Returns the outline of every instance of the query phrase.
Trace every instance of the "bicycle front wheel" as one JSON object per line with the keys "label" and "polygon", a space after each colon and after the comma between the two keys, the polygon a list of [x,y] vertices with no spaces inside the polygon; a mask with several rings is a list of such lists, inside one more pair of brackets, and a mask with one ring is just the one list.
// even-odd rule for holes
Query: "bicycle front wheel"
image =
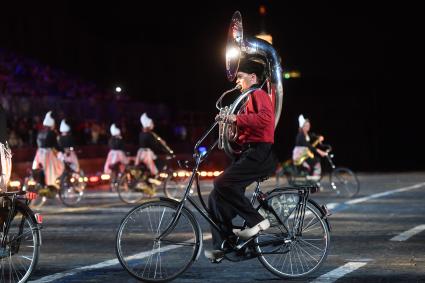
{"label": "bicycle front wheel", "polygon": [[282,222],[278,221],[275,216],[266,209],[260,208],[260,213],[271,221],[271,227],[259,235],[256,239],[256,251],[260,254],[259,259],[262,264],[272,273],[282,278],[296,278],[305,276],[313,272],[319,268],[326,258],[328,252],[330,241],[330,233],[327,225],[321,217],[320,213],[314,205],[309,202],[307,203],[305,212],[304,219],[300,219],[299,214],[297,214],[299,203],[298,194],[289,192],[287,193],[282,192],[273,196],[269,200],[269,204],[274,210]]}
{"label": "bicycle front wheel", "polygon": [[[16,213],[11,222],[9,230],[6,236],[6,243],[5,247],[0,247],[0,282],[5,283],[26,282],[33,271],[37,263],[39,255],[40,243],[37,224],[30,214],[22,206],[16,205]],[[0,239],[4,237],[3,233],[4,225],[0,229]]]}
{"label": "bicycle front wheel", "polygon": [[343,167],[339,167],[331,172],[330,179],[331,189],[335,191],[339,197],[352,198],[356,196],[359,192],[360,188],[360,184],[358,179],[355,173],[349,169]]}
{"label": "bicycle front wheel", "polygon": [[148,282],[163,282],[171,280],[175,278],[182,273],[192,264],[195,259],[201,244],[201,234],[199,226],[192,214],[187,209],[183,208],[177,221],[167,235],[160,240],[157,239],[167,228],[172,221],[177,211],[177,204],[165,201],[156,201],[143,204],[131,210],[122,221],[119,227],[116,239],[116,250],[117,256],[122,266],[133,276],[140,280]]}

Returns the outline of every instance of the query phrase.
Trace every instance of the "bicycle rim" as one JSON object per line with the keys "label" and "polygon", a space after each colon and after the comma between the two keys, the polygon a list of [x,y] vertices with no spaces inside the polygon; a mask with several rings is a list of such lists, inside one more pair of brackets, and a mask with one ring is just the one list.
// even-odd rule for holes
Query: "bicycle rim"
{"label": "bicycle rim", "polygon": [[133,276],[140,280],[148,282],[162,282],[172,280],[185,271],[194,261],[200,247],[200,229],[194,217],[185,209],[183,209],[178,221],[168,235],[159,242],[155,240],[168,226],[171,222],[176,211],[176,204],[162,201],[156,201],[143,204],[130,211],[122,221],[117,234],[116,243],[116,251],[118,259],[124,268]]}
{"label": "bicycle rim", "polygon": [[330,180],[331,188],[337,192],[338,196],[346,198],[352,198],[356,196],[359,192],[360,188],[360,184],[357,177],[354,172],[347,168],[339,167],[332,172],[330,176]]}
{"label": "bicycle rim", "polygon": [[121,178],[118,183],[118,187],[117,187],[119,198],[124,202],[129,204],[133,204],[138,202],[142,200],[144,196],[143,192],[144,188],[140,186],[147,186],[141,181],[140,181],[133,185],[130,185],[126,174],[124,174]]}
{"label": "bicycle rim", "polygon": [[41,208],[46,202],[47,201],[47,197],[46,196],[42,196],[38,195],[34,200],[31,200],[30,205],[31,208],[36,210]]}
{"label": "bicycle rim", "polygon": [[185,191],[189,181],[189,177],[175,177],[170,174],[169,173],[168,177],[164,181],[164,188],[163,186],[165,196],[172,199],[179,200],[183,197]]}
{"label": "bicycle rim", "polygon": [[[330,239],[330,235],[327,225],[321,217],[319,212],[311,204],[307,204],[304,221],[302,225],[302,235],[295,235],[295,226],[299,223],[294,216],[296,210],[289,210],[291,214],[288,216],[284,215],[281,219],[283,220],[284,226],[281,225],[275,220],[270,228],[256,238],[256,242],[258,245],[256,248],[257,252],[261,254],[259,257],[260,262],[271,272],[276,275],[283,278],[294,278],[306,276],[319,268],[326,258],[329,249]],[[260,245],[266,241],[275,241],[275,244],[271,244],[264,246]],[[279,217],[283,214],[278,213]]]}
{"label": "bicycle rim", "polygon": [[[26,282],[37,264],[39,253],[39,241],[35,222],[22,208],[16,207],[16,213],[10,225],[10,229],[7,236],[7,243],[4,249],[0,248],[0,282],[5,283]],[[0,229],[0,236],[3,237],[3,233]]]}
{"label": "bicycle rim", "polygon": [[62,203],[66,206],[72,207],[77,205],[81,200],[83,196],[85,187],[85,183],[78,180],[77,177],[74,177],[74,180],[62,180],[59,192],[59,197]]}

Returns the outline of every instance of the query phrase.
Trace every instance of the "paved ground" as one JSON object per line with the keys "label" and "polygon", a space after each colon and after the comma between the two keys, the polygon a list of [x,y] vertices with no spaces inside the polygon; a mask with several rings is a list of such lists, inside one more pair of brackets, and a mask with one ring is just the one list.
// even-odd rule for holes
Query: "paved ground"
{"label": "paved ground", "polygon": [[[361,193],[353,200],[346,202],[333,196],[326,191],[312,195],[315,200],[332,208],[333,214],[330,218],[332,228],[330,253],[324,265],[316,272],[307,278],[287,280],[297,282],[425,282],[425,204],[425,173],[401,173],[399,174],[368,174],[360,175]],[[90,190],[79,208],[65,208],[54,201],[41,209],[44,219],[42,234],[43,240],[40,259],[36,270],[31,277],[30,282],[136,282],[121,266],[115,259],[115,237],[119,223],[131,206],[122,204],[115,194],[104,191]],[[257,259],[236,263],[226,261],[219,264],[211,264],[202,256],[184,273],[174,282],[283,282],[265,269]],[[207,182],[202,190],[206,198],[211,188],[211,182]],[[209,230],[207,224],[202,220],[203,232],[208,236]],[[265,184],[265,190],[270,189],[274,180],[268,180]],[[393,239],[402,233],[416,227],[410,234]],[[204,244],[209,247],[210,239]]]}

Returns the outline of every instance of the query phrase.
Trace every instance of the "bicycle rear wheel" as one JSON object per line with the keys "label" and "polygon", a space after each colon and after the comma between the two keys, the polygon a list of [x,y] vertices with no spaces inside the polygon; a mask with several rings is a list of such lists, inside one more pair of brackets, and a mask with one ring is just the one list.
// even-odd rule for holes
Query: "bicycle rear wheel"
{"label": "bicycle rear wheel", "polygon": [[167,177],[163,182],[163,187],[165,196],[172,199],[179,200],[182,198],[188,184],[190,178],[185,176],[184,177],[174,176],[172,172],[170,172]]}
{"label": "bicycle rear wheel", "polygon": [[352,198],[356,196],[359,192],[360,188],[360,184],[358,179],[355,173],[349,169],[342,167],[337,167],[330,175],[330,179],[331,189],[335,191],[339,197]]}
{"label": "bicycle rear wheel", "polygon": [[144,197],[144,190],[154,191],[156,188],[150,187],[142,180],[130,180],[126,173],[122,175],[118,181],[117,189],[119,197],[122,201],[129,204],[133,204],[141,201]]}
{"label": "bicycle rear wheel", "polygon": [[200,248],[201,242],[201,234],[199,226],[192,214],[187,209],[183,209],[177,222],[169,233],[165,237],[158,241],[156,239],[170,224],[176,212],[177,204],[164,201],[156,201],[143,204],[130,211],[122,221],[119,227],[116,239],[116,250],[117,256],[122,266],[133,276],[140,280],[148,282],[162,282],[172,280],[182,273],[192,264],[196,257]]}
{"label": "bicycle rear wheel", "polygon": [[[259,213],[268,218],[271,223],[271,227],[259,235],[256,239],[256,251],[260,253],[259,260],[269,271],[281,278],[295,278],[305,276],[313,272],[319,268],[326,258],[329,249],[330,239],[330,233],[327,225],[314,205],[308,201],[303,222],[296,215],[299,197],[297,193],[286,192],[282,192],[271,197],[268,202],[274,210],[284,225],[280,224],[274,215],[261,208]],[[297,226],[301,226],[301,233],[297,233]]]}
{"label": "bicycle rear wheel", "polygon": [[59,197],[61,201],[65,206],[72,207],[76,206],[81,200],[83,196],[86,184],[84,181],[84,174],[72,173],[72,176],[68,176],[66,175],[62,176],[60,182]]}
{"label": "bicycle rear wheel", "polygon": [[33,209],[37,210],[41,208],[46,202],[48,197],[40,195],[39,192],[43,187],[41,184],[37,183],[34,184],[36,185],[31,185],[25,184],[25,190],[28,191],[37,193],[37,197],[35,199],[31,200],[29,206]]}
{"label": "bicycle rear wheel", "polygon": [[[10,224],[10,228],[6,237],[6,246],[3,248],[0,247],[0,282],[4,283],[25,282],[27,281],[34,269],[38,261],[40,245],[40,240],[38,234],[37,224],[30,214],[23,208],[17,205],[16,208],[16,213]],[[0,240],[3,236],[3,231],[4,227],[0,227]]]}

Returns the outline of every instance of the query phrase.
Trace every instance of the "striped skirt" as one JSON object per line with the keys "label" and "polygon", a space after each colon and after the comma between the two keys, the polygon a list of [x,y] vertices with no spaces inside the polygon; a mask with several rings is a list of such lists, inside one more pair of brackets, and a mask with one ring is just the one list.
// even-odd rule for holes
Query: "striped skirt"
{"label": "striped skirt", "polygon": [[137,166],[142,163],[146,166],[152,175],[154,175],[158,174],[158,170],[156,166],[154,161],[157,157],[151,149],[147,148],[140,148],[137,153],[135,164]]}
{"label": "striped skirt", "polygon": [[119,163],[124,164],[128,164],[129,160],[125,154],[122,150],[110,150],[107,157],[104,167],[104,171],[106,174],[110,174],[112,172],[111,170],[111,166],[119,162]]}
{"label": "striped skirt", "polygon": [[64,170],[64,163],[60,160],[59,160],[52,148],[38,148],[33,162],[32,169],[44,169],[45,179],[46,185],[53,186],[57,187],[58,185],[56,181],[62,174]]}
{"label": "striped skirt", "polygon": [[9,147],[1,143],[0,144],[0,191],[5,189],[10,179],[12,167],[12,162],[11,160],[12,156],[11,151]]}
{"label": "striped skirt", "polygon": [[71,150],[69,151],[65,151],[65,153],[61,152],[58,153],[58,159],[64,162],[65,162],[69,163],[72,170],[76,172],[79,172],[80,168],[78,158],[75,152],[76,151]]}

